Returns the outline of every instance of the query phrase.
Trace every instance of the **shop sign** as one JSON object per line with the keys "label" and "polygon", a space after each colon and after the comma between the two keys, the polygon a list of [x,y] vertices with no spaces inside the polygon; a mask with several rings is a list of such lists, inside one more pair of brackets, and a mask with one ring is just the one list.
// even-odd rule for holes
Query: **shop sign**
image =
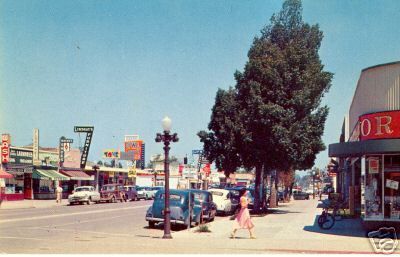
{"label": "shop sign", "polygon": [[389,188],[396,190],[398,190],[399,186],[399,182],[394,180],[387,179],[386,182],[386,187]]}
{"label": "shop sign", "polygon": [[92,126],[75,126],[74,128],[74,132],[77,133],[86,133],[86,137],[83,150],[82,153],[80,162],[80,166],[81,168],[85,168],[88,156],[92,138],[94,130],[94,127]]}
{"label": "shop sign", "polygon": [[141,140],[136,140],[132,141],[125,141],[125,152],[134,152],[134,160],[140,160],[141,158],[142,147],[143,141]]}
{"label": "shop sign", "polygon": [[4,163],[8,163],[9,161],[10,151],[9,147],[10,143],[10,135],[8,134],[2,134],[1,154],[1,162]]}
{"label": "shop sign", "polygon": [[10,155],[9,162],[13,164],[28,164],[32,165],[33,161],[33,154],[32,150],[24,149],[22,149],[10,148]]}
{"label": "shop sign", "polygon": [[35,127],[33,134],[33,164],[36,165],[40,165],[41,163],[39,159],[39,130],[36,128]]}
{"label": "shop sign", "polygon": [[379,159],[375,158],[370,158],[368,162],[369,162],[369,174],[378,174],[379,172]]}
{"label": "shop sign", "polygon": [[400,138],[400,111],[390,111],[386,112],[382,112],[370,114],[363,115],[359,117],[360,131],[360,141],[366,140],[377,139],[381,139]]}
{"label": "shop sign", "polygon": [[103,152],[102,157],[104,158],[115,159],[119,159],[120,157],[120,152],[119,150],[111,149],[107,149],[103,150]]}
{"label": "shop sign", "polygon": [[137,175],[136,171],[136,167],[134,166],[129,168],[128,177],[136,177]]}

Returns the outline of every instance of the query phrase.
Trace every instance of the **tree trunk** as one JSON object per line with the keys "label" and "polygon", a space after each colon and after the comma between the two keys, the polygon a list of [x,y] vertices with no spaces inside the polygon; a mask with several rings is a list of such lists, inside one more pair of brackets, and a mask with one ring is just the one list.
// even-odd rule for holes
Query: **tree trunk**
{"label": "tree trunk", "polygon": [[262,170],[262,165],[257,165],[256,168],[256,176],[255,183],[254,208],[253,212],[256,213],[260,213],[260,208],[261,204],[260,200],[260,189]]}
{"label": "tree trunk", "polygon": [[269,207],[272,208],[276,208],[277,206],[277,200],[276,202],[277,194],[276,186],[277,176],[277,171],[274,171],[274,179],[271,179],[271,191]]}

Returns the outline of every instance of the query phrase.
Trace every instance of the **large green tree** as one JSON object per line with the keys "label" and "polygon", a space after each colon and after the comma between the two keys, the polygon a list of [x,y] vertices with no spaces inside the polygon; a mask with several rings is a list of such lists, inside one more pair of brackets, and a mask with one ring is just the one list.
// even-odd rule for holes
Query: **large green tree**
{"label": "large green tree", "polygon": [[282,10],[271,18],[271,24],[261,30],[261,36],[255,38],[248,54],[249,59],[243,72],[236,72],[235,76],[237,81],[237,100],[240,107],[246,114],[241,116],[241,120],[247,132],[251,134],[251,140],[248,140],[244,148],[253,152],[247,162],[253,162],[256,168],[256,179],[261,176],[262,166],[267,173],[273,170],[283,170],[306,169],[313,166],[317,153],[325,149],[321,138],[328,113],[327,106],[320,106],[321,99],[330,87],[333,74],[325,71],[318,53],[323,36],[318,25],[309,25],[302,20],[302,6],[300,0],[288,0],[284,2]]}
{"label": "large green tree", "polygon": [[[213,109],[213,116],[216,106],[223,111],[219,120],[212,117],[209,127],[211,132],[207,134],[209,142],[205,141],[205,147],[211,148],[205,152],[219,153],[220,158],[232,160],[232,156],[238,155],[242,165],[248,168],[256,167],[255,210],[259,210],[260,204],[260,195],[259,191],[263,173],[270,174],[272,170],[283,171],[309,168],[313,166],[317,153],[325,149],[321,138],[328,113],[328,106],[320,106],[322,97],[329,90],[333,74],[325,71],[318,53],[323,36],[318,25],[309,25],[302,20],[302,6],[300,0],[286,0],[280,12],[272,16],[270,25],[265,26],[261,31],[261,35],[255,38],[248,54],[248,59],[243,72],[235,72],[236,85],[235,90],[230,89],[234,99],[230,104],[235,107],[235,111],[229,112],[224,102],[217,101]],[[229,122],[231,119],[237,128],[233,129]],[[222,133],[225,137],[215,137],[217,133]],[[235,118],[227,118],[231,113]]]}

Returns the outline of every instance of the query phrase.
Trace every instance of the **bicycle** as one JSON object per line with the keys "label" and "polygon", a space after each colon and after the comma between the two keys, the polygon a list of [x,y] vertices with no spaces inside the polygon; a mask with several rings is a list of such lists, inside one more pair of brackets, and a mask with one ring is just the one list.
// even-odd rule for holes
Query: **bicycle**
{"label": "bicycle", "polygon": [[[322,214],[319,216],[318,220],[318,224],[321,229],[327,229],[325,230],[331,229],[334,225],[336,221],[341,221],[345,213],[345,207],[347,203],[346,201],[339,202],[335,201],[333,202],[329,201],[325,201]],[[333,209],[332,213],[329,213],[329,209]]]}
{"label": "bicycle", "polygon": [[334,226],[335,222],[335,216],[328,212],[328,206],[324,207],[322,213],[319,217],[318,220],[318,224],[321,229],[325,229],[326,230],[330,229]]}

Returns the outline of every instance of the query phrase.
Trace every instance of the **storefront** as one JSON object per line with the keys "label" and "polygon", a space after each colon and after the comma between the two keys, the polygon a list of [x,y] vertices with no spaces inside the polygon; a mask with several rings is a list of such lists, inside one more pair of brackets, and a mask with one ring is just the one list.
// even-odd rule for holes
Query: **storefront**
{"label": "storefront", "polygon": [[0,201],[7,200],[11,196],[8,194],[6,194],[6,185],[5,180],[8,179],[12,179],[13,177],[14,176],[6,172],[1,169],[0,170]]}
{"label": "storefront", "polygon": [[[33,181],[33,189],[34,199],[56,199],[56,195],[55,190],[59,183],[63,181],[69,181],[70,178],[57,172],[55,169],[48,169],[44,167],[40,169],[39,168],[35,168],[32,175]],[[62,197],[65,197],[64,193]]]}
{"label": "storefront", "polygon": [[71,180],[63,181],[62,183],[63,193],[63,197],[68,197],[69,193],[70,195],[75,188],[75,187],[79,186],[83,186],[92,185],[95,179],[93,175],[91,176],[87,174],[79,169],[60,169],[59,172],[63,175],[67,176]]}
{"label": "storefront", "polygon": [[400,62],[365,68],[361,74],[349,112],[344,121],[339,143],[329,145],[329,156],[338,158],[337,179],[338,177],[337,189],[349,202],[350,212],[356,216],[360,216],[367,226],[400,225],[400,98]]}
{"label": "storefront", "polygon": [[14,200],[33,199],[32,182],[33,184],[32,177],[33,168],[32,161],[32,151],[28,149],[14,147],[10,147],[10,155],[9,162],[5,166],[6,172],[14,176],[10,179],[6,179],[6,194],[8,194],[7,200]]}

